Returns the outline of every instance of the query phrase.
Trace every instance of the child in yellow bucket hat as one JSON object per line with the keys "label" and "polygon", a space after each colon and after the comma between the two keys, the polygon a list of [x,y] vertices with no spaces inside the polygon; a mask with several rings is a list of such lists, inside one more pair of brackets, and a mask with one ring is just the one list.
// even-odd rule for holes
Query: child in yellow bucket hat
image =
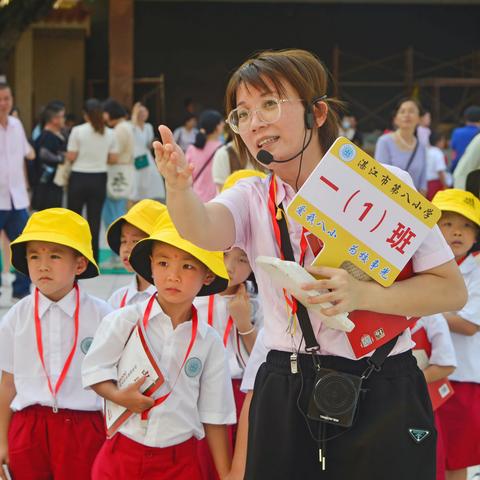
{"label": "child in yellow bucket hat", "polygon": [[[257,333],[263,322],[262,311],[253,272],[246,254],[243,250],[236,246],[224,252],[224,261],[230,280],[227,288],[220,293],[206,297],[197,297],[194,303],[199,313],[200,318],[216,329],[223,341],[227,354],[238,419],[245,399],[245,395],[240,388],[246,365],[256,339]],[[216,478],[214,464],[206,441],[202,440],[198,449],[201,466],[207,478]],[[236,171],[227,177],[222,188],[222,192],[234,186],[237,182],[256,176],[263,178],[267,177],[263,172],[247,169],[243,169]],[[229,436],[233,448],[236,441],[237,425],[229,427]]]}
{"label": "child in yellow bucket hat", "polygon": [[468,301],[461,311],[443,313],[449,326],[458,364],[454,373],[449,377],[455,393],[438,411],[439,418],[444,438],[446,461],[446,469],[457,478],[467,478],[467,467],[480,464],[480,451],[477,447],[480,443],[480,370],[478,366],[480,362],[480,271],[471,251],[480,230],[480,200],[470,192],[458,189],[449,189],[438,192],[431,202],[443,212],[438,224],[447,242],[453,251],[468,290]]}
{"label": "child in yellow bucket hat", "polygon": [[38,478],[39,472],[50,478],[69,480],[89,478],[93,461],[105,439],[100,398],[93,392],[83,390],[81,378],[81,364],[101,319],[112,310],[107,303],[88,294],[77,284],[76,280],[98,276],[98,269],[93,256],[90,230],[87,222],[77,214],[64,208],[52,208],[35,213],[31,216],[22,233],[11,245],[12,263],[17,270],[29,276],[35,287],[34,291],[11,308],[3,318],[0,328],[0,369],[2,373],[0,391],[0,463],[6,463],[14,478]]}
{"label": "child in yellow bucket hat", "polygon": [[[159,202],[149,199],[144,199],[136,204],[124,215],[115,220],[108,229],[106,236],[107,242],[112,251],[119,255],[122,262],[128,272],[135,272],[129,262],[130,253],[137,242],[147,237],[151,234],[156,223],[162,215],[166,215],[167,209],[164,205]],[[149,298],[155,291],[155,287],[140,275],[136,274],[129,285],[122,287],[114,292],[107,302],[114,308],[121,308],[127,305],[140,302]]]}
{"label": "child in yellow bucket hat", "polygon": [[[167,215],[161,217],[149,237],[138,242],[133,249],[129,260],[135,272],[156,286],[156,293],[149,300],[122,308],[107,316],[100,325],[83,366],[83,379],[85,387],[90,387],[103,397],[126,408],[135,413],[102,448],[95,462],[92,474],[94,480],[113,478],[119,480],[136,478],[136,472],[142,470],[145,478],[164,480],[202,480],[197,457],[197,441],[206,435],[212,448],[216,467],[222,477],[230,470],[230,457],[226,425],[235,423],[235,407],[224,347],[216,331],[205,322],[199,321],[193,300],[197,295],[208,295],[223,291],[229,283],[221,252],[208,252],[181,238]],[[154,395],[156,399],[141,394],[144,377],[122,389],[117,388],[117,364],[131,331],[140,320],[146,326],[146,335],[159,362],[159,368],[166,380]],[[151,456],[153,461],[145,462],[145,456]]]}

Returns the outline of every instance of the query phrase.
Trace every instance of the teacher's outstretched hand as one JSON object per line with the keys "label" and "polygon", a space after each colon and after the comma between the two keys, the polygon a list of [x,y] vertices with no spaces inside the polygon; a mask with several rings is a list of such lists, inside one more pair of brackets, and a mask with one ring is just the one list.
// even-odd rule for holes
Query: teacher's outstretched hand
{"label": "teacher's outstretched hand", "polygon": [[155,160],[158,170],[164,178],[166,185],[169,190],[185,190],[192,186],[192,177],[193,165],[189,165],[182,150],[175,141],[171,130],[166,125],[160,125],[158,129],[162,140],[162,142],[156,140],[153,144],[155,155]]}

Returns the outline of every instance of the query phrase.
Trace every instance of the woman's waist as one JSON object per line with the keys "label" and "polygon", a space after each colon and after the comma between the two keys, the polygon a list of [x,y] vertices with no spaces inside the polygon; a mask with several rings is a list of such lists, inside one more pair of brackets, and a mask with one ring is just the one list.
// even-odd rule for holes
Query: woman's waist
{"label": "woman's waist", "polygon": [[[306,375],[313,376],[316,374],[316,364],[322,368],[334,370],[354,375],[361,376],[370,366],[366,358],[356,360],[339,356],[329,355],[315,355],[315,364],[311,354],[303,353],[298,353],[296,359],[299,371]],[[382,366],[381,371],[382,375],[392,376],[403,375],[407,372],[417,369],[417,365],[416,360],[411,351],[407,351],[402,353],[390,356],[386,358]],[[280,373],[291,374],[292,363],[291,352],[275,350],[268,352],[266,363],[269,369]]]}
{"label": "woman's waist", "polygon": [[[349,338],[346,332],[326,327],[321,321],[311,315],[312,326],[315,337],[319,346],[319,354],[328,356],[341,357],[353,360],[357,360],[351,342],[361,340],[368,335],[358,334]],[[289,326],[285,323],[277,322],[269,322],[266,317],[264,320],[265,334],[265,344],[268,350],[277,350],[289,352],[298,351],[305,353],[305,343],[299,323]],[[410,330],[407,328],[399,333],[399,337],[390,355],[397,355],[411,350],[415,344],[411,338]],[[371,349],[370,343],[366,342],[364,346],[367,351]],[[373,352],[370,351],[364,355],[361,355],[360,358],[371,356]],[[360,328],[359,325],[354,328]]]}

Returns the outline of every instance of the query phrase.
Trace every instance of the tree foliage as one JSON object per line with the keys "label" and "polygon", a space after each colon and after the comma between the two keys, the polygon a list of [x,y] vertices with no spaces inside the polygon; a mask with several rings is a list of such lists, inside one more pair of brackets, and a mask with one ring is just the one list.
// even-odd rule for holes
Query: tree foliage
{"label": "tree foliage", "polygon": [[9,4],[0,9],[0,73],[6,72],[6,66],[9,55],[13,50],[23,31],[28,28],[30,24],[43,18],[52,10],[55,0],[11,0]]}

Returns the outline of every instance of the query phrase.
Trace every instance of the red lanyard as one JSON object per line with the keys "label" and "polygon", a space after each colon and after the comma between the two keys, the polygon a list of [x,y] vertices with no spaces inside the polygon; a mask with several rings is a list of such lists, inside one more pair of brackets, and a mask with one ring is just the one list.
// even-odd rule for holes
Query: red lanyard
{"label": "red lanyard", "polygon": [[[276,185],[275,176],[273,173],[270,180],[269,191],[268,208],[270,212],[275,238],[280,251],[281,259],[285,259],[282,249],[280,229],[278,222],[278,215],[283,215],[284,213],[276,206]],[[302,228],[300,247],[300,256],[299,263],[303,266],[305,258],[307,246],[307,241],[305,235],[307,229]],[[284,296],[288,306],[291,307],[292,315],[296,315],[297,306],[297,302],[295,298],[290,299],[284,289]]]}
{"label": "red lanyard", "polygon": [[465,256],[461,258],[462,259],[456,260],[457,265],[459,266],[464,262],[467,257],[468,256]]}
{"label": "red lanyard", "polygon": [[[198,317],[196,308],[192,305],[192,330],[190,342],[186,352],[181,366],[179,370],[175,380],[170,391],[166,394],[156,399],[153,406],[149,409],[144,411],[141,415],[142,420],[146,420],[148,418],[148,414],[151,409],[165,402],[170,395],[173,391],[183,368],[192,349],[195,342],[198,329]],[[156,293],[151,296],[143,317],[143,324],[145,329],[147,328],[149,321],[150,314],[157,294]]]}
{"label": "red lanyard", "polygon": [[45,365],[42,335],[42,328],[39,313],[39,292],[38,288],[35,289],[34,304],[34,317],[37,348],[41,363],[46,377],[49,390],[53,398],[53,411],[58,413],[58,408],[56,398],[59,390],[65,379],[75,353],[78,339],[79,327],[79,311],[80,307],[78,286],[75,282],[74,286],[76,294],[76,305],[74,315],[74,340],[72,348],[67,358],[63,368],[54,388],[53,387]]}
{"label": "red lanyard", "polygon": [[121,300],[120,307],[121,308],[125,307],[128,293],[128,288],[127,290],[123,296]]}
{"label": "red lanyard", "polygon": [[[231,315],[228,318],[226,327],[224,332],[223,339],[223,343],[226,348],[226,344],[227,346],[229,336],[233,326],[234,322],[234,321]],[[214,295],[210,295],[209,297],[208,312],[208,324],[213,327],[214,298]]]}

